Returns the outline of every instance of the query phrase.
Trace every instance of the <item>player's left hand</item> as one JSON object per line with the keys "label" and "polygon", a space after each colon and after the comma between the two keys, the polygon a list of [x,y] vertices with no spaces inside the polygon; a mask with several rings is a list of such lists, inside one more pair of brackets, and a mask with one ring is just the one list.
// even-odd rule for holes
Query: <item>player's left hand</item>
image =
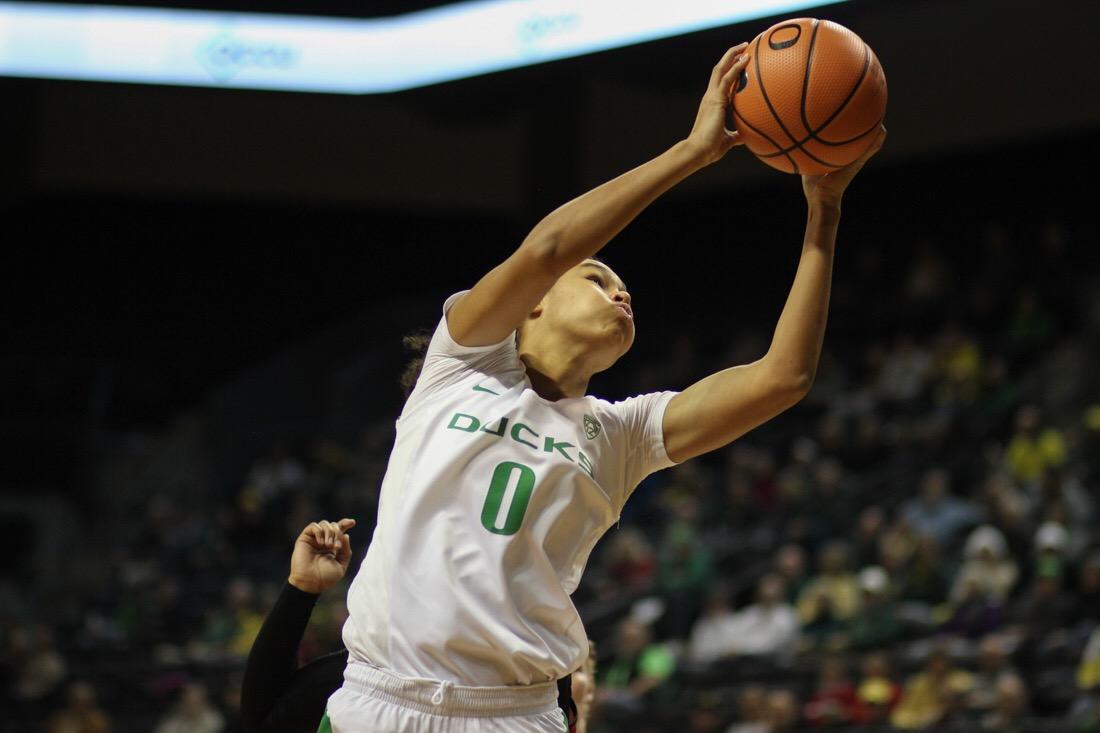
{"label": "player's left hand", "polygon": [[307,593],[318,594],[331,587],[344,577],[352,555],[349,537],[345,534],[356,525],[355,519],[345,518],[336,523],[324,520],[311,523],[302,530],[294,545],[288,582],[295,587]]}
{"label": "player's left hand", "polygon": [[748,63],[747,42],[729,48],[712,70],[706,93],[701,101],[694,125],[687,139],[687,143],[704,164],[715,162],[724,156],[732,147],[741,144],[739,133],[726,128],[726,122],[732,89]]}
{"label": "player's left hand", "polygon": [[877,135],[863,155],[855,161],[847,166],[823,175],[815,176],[802,175],[803,187],[807,200],[811,205],[820,204],[839,206],[844,192],[851,181],[869,159],[880,150],[886,138],[886,128],[880,125]]}

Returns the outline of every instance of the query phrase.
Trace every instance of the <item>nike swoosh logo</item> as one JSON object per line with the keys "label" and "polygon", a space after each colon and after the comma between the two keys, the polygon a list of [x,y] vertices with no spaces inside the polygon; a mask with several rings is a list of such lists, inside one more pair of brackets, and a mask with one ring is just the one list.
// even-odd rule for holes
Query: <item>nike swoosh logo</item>
{"label": "nike swoosh logo", "polygon": [[499,396],[499,393],[493,391],[489,389],[483,387],[479,385],[475,385],[473,388],[473,391],[484,392],[495,395],[495,396]]}

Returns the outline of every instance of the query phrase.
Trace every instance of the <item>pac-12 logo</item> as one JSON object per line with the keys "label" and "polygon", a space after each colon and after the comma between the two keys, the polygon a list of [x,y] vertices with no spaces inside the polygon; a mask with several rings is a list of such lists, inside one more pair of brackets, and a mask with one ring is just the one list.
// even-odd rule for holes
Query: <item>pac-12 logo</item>
{"label": "pac-12 logo", "polygon": [[601,433],[601,426],[597,419],[590,415],[586,414],[583,419],[584,428],[586,436],[590,441],[595,438]]}
{"label": "pac-12 logo", "polygon": [[285,69],[291,67],[297,59],[298,54],[296,50],[288,45],[270,42],[258,42],[245,40],[235,36],[228,32],[223,32],[200,46],[196,53],[198,59],[215,80],[224,83],[242,71],[249,68],[274,69]]}

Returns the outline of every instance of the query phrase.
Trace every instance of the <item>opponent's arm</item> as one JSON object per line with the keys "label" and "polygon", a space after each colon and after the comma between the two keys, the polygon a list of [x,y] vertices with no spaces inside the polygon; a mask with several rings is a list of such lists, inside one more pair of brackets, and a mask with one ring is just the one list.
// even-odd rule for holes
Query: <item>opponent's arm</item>
{"label": "opponent's arm", "polygon": [[815,375],[825,330],[829,300],[833,258],[843,192],[852,179],[870,157],[881,148],[885,135],[884,127],[865,154],[851,165],[823,176],[803,176],[803,186],[808,205],[808,216],[801,257],[793,284],[775,330],[768,353],[756,362],[727,369],[708,376],[677,395],[669,403],[663,422],[666,451],[672,460],[680,462],[723,446],[797,403],[808,393]]}
{"label": "opponent's arm", "polygon": [[340,657],[326,657],[299,670],[297,663],[297,651],[314,605],[320,594],[339,581],[345,575],[351,556],[350,540],[346,534],[355,524],[354,519],[344,519],[337,523],[324,521],[312,523],[304,528],[295,542],[288,581],[265,620],[254,642],[246,664],[241,693],[241,711],[245,729],[249,733],[259,733],[276,728],[273,717],[282,721],[302,719],[317,722],[324,710],[325,699],[338,687],[343,665]]}
{"label": "opponent's arm", "polygon": [[738,141],[738,133],[725,129],[725,114],[731,88],[747,62],[744,43],[730,48],[714,68],[690,135],[652,160],[568,202],[541,220],[509,258],[485,275],[448,313],[447,321],[453,339],[465,346],[489,345],[500,341],[518,327],[563,273],[599,251],[657,197],[694,172],[722,158]]}

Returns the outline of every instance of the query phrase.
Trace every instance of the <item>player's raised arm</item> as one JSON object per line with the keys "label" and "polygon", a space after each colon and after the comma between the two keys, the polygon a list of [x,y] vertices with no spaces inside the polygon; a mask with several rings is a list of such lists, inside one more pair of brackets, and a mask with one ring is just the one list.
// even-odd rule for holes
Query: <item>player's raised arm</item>
{"label": "player's raised arm", "polygon": [[692,173],[722,158],[738,141],[738,135],[724,127],[730,90],[747,62],[744,43],[730,48],[713,69],[693,127],[688,137],[648,162],[568,202],[541,220],[509,258],[485,275],[448,313],[448,326],[452,336],[460,345],[475,346],[497,343],[518,327],[563,273],[597,252],[656,198]]}
{"label": "player's raised arm", "polygon": [[720,371],[699,381],[672,399],[665,414],[663,426],[667,454],[673,461],[683,461],[725,445],[795,404],[809,391],[815,375],[825,330],[830,293],[833,257],[842,195],[848,184],[869,158],[880,149],[886,136],[884,127],[875,141],[861,158],[847,167],[822,176],[803,176],[803,186],[808,206],[808,217],[801,257],[794,281],[766,355],[754,363]]}

